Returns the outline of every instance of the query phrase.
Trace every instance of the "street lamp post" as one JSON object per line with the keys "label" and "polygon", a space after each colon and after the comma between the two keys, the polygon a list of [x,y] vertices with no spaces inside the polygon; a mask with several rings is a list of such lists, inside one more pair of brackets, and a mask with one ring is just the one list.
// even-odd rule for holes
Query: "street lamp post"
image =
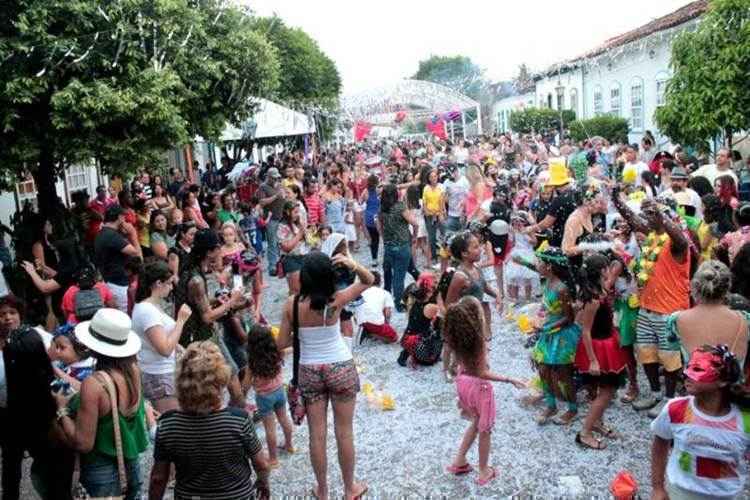
{"label": "street lamp post", "polygon": [[563,99],[565,87],[561,85],[558,80],[558,86],[556,87],[557,97],[558,110],[560,115],[559,142],[558,146],[561,146],[563,141],[563,132],[564,128],[563,117]]}

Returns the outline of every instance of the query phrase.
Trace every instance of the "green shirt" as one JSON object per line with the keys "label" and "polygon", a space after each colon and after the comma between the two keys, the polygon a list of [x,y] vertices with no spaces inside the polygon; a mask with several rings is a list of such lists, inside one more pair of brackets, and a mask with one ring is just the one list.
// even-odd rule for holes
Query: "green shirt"
{"label": "green shirt", "polygon": [[222,209],[218,211],[217,216],[219,220],[222,224],[228,222],[232,222],[237,224],[241,218],[239,214],[233,211],[227,211]]}
{"label": "green shirt", "polygon": [[[147,449],[149,444],[148,432],[146,427],[144,398],[142,394],[137,409],[133,415],[126,417],[121,413],[119,414],[120,430],[122,442],[123,456],[126,461],[137,459],[141,453]],[[93,458],[96,454],[117,458],[114,436],[114,425],[111,413],[98,419],[94,446],[92,451],[82,456],[83,462],[88,458]],[[80,407],[80,393],[76,393],[71,399],[67,406],[72,413],[77,413]]]}

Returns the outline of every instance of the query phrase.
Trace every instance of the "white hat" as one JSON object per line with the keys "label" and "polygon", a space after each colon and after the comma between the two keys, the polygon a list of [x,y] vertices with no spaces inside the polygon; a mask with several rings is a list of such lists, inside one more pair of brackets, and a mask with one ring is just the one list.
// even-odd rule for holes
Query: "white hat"
{"label": "white hat", "polygon": [[132,323],[130,317],[120,310],[109,308],[102,308],[97,311],[91,320],[80,323],[75,327],[75,335],[77,340],[96,353],[115,358],[125,358],[135,354],[141,349],[141,340],[132,329]]}
{"label": "white hat", "polygon": [[509,232],[509,226],[507,222],[500,219],[496,219],[490,224],[489,229],[491,233],[497,236],[507,235]]}

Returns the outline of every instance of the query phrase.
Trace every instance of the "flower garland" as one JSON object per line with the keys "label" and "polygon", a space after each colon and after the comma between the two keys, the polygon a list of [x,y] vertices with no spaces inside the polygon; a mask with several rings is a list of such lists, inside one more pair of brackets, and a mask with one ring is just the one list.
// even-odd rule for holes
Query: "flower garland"
{"label": "flower garland", "polygon": [[666,233],[659,235],[655,232],[648,233],[648,235],[641,250],[641,255],[639,261],[639,271],[637,275],[637,279],[639,288],[644,288],[651,277],[657,260],[666,243],[669,241],[669,237]]}

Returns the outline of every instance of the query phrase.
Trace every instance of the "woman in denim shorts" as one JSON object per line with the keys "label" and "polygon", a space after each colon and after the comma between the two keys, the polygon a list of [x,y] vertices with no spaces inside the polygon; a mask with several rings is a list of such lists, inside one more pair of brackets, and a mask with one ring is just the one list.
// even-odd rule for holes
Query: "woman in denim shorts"
{"label": "woman in denim shorts", "polygon": [[[329,399],[333,407],[335,432],[346,498],[360,497],[367,489],[366,484],[354,482],[354,450],[352,422],[359,385],[359,380],[350,350],[341,335],[340,315],[344,306],[357,297],[374,283],[374,277],[368,270],[346,255],[338,254],[331,258],[320,252],[313,252],[305,256],[300,274],[300,290],[298,306],[299,364],[299,384],[306,410],[310,439],[310,456],[317,483],[314,494],[317,498],[328,498],[326,443],[327,433],[327,411]],[[285,305],[277,344],[282,349],[292,345],[292,328],[295,298],[290,296]],[[342,290],[336,291],[335,267],[345,266],[357,275],[358,280]]]}

